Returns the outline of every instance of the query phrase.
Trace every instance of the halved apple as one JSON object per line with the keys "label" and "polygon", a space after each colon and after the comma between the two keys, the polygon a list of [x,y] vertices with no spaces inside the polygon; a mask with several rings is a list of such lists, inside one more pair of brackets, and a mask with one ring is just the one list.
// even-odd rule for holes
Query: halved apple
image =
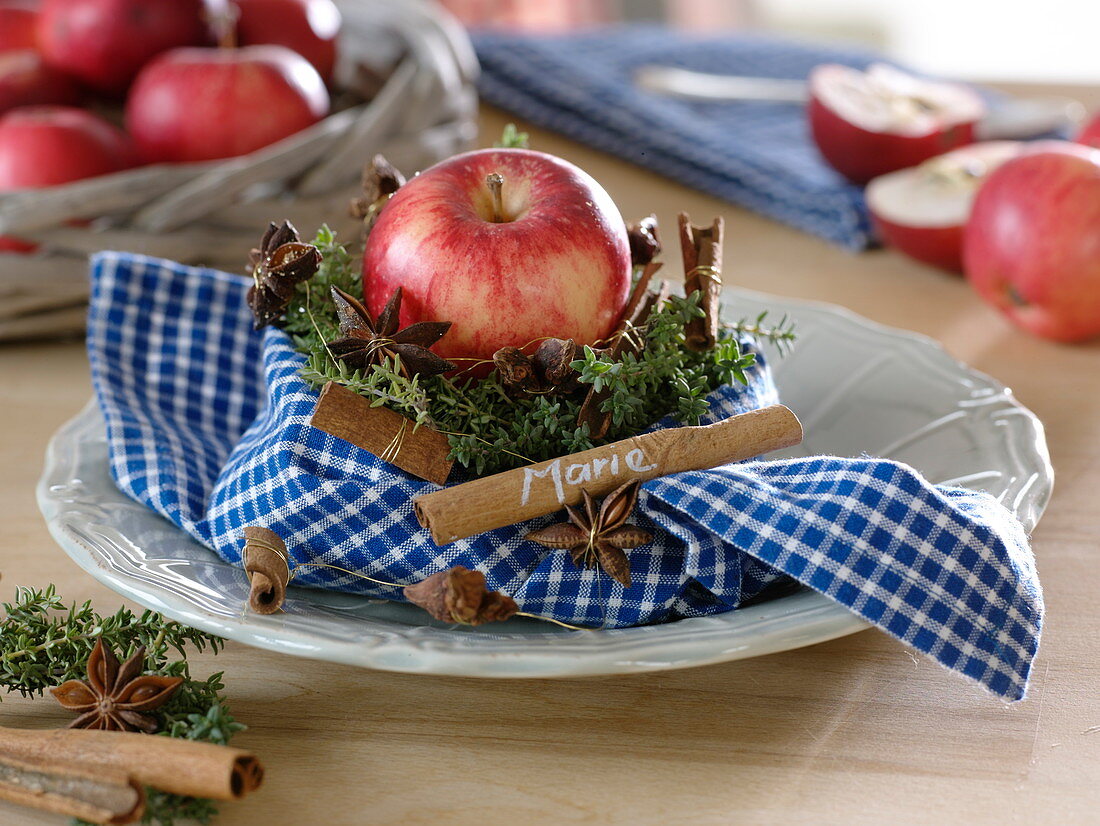
{"label": "halved apple", "polygon": [[978,189],[985,177],[1004,162],[1021,154],[1026,144],[1015,141],[991,141],[968,145],[926,161],[917,166],[876,177],[867,186],[865,196],[874,226],[882,241],[916,260],[951,271],[962,272],[962,247],[963,231]]}
{"label": "halved apple", "polygon": [[854,183],[863,184],[877,176],[916,165],[930,158],[974,141],[974,127],[987,111],[983,100],[967,86],[921,79],[884,64],[873,64],[865,71],[837,64],[825,64],[815,68],[809,76],[810,98],[808,112],[813,137],[821,153],[829,164]]}

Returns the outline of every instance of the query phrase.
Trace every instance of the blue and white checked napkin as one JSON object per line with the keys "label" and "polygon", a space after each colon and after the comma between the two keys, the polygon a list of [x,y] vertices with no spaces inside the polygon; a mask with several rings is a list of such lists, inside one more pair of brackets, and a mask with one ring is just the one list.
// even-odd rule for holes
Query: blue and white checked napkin
{"label": "blue and white checked napkin", "polygon": [[[111,470],[120,488],[235,564],[240,562],[243,526],[261,524],[283,536],[294,561],[327,563],[395,582],[414,582],[456,563],[481,569],[490,587],[511,594],[525,611],[584,625],[626,626],[725,612],[791,577],[831,597],[892,635],[1009,699],[1022,698],[1038,643],[1043,604],[1032,555],[1020,524],[989,495],[930,485],[908,466],[882,460],[827,458],[748,462],[646,482],[634,522],[655,533],[655,542],[629,552],[634,586],[626,590],[599,572],[574,568],[567,555],[521,539],[527,531],[554,521],[550,516],[437,548],[413,516],[410,497],[437,488],[307,424],[318,395],[297,376],[303,361],[282,331],[252,332],[244,278],[130,254],[102,253],[93,258],[88,344],[96,393],[107,423]],[[729,388],[713,395],[711,420],[774,402],[777,397],[766,366],[759,367],[747,388]],[[296,583],[400,599],[401,593],[330,570],[311,568]]]}
{"label": "blue and white checked napkin", "polygon": [[504,33],[476,34],[474,43],[483,69],[479,85],[483,98],[528,120],[722,198],[847,247],[861,250],[873,241],[862,192],[824,163],[810,137],[802,104],[761,102],[692,102],[641,90],[632,80],[636,68],[648,64],[668,65],[715,73],[804,80],[814,66],[827,61],[862,67],[876,59],[870,53],[747,35],[702,38],[655,26],[624,27],[570,36],[541,36]]}

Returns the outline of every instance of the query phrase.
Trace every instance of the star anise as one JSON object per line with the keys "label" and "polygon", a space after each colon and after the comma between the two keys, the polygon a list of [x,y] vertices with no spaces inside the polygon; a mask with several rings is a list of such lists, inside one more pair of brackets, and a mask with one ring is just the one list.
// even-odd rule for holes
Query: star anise
{"label": "star anise", "polygon": [[658,224],[656,216],[652,214],[628,227],[628,238],[632,262],[636,266],[643,266],[650,263],[662,251],[658,230]]}
{"label": "star anise", "polygon": [[147,712],[166,704],[183,682],[182,678],[141,674],[145,659],[145,647],[141,646],[120,666],[114,652],[99,639],[87,661],[87,681],[70,680],[50,691],[62,706],[80,714],[69,727],[119,731],[141,730],[149,734],[157,730],[158,720]]}
{"label": "star anise", "polygon": [[633,525],[625,524],[636,504],[640,481],[636,480],[622,485],[606,497],[598,508],[594,499],[586,489],[582,489],[584,510],[566,506],[569,521],[528,533],[525,538],[554,549],[569,549],[574,565],[595,568],[597,564],[610,576],[625,587],[630,587],[631,582],[629,561],[624,551],[653,541],[650,533]]}
{"label": "star anise", "polygon": [[449,569],[432,575],[421,582],[407,586],[402,590],[409,601],[425,609],[430,615],[439,620],[467,625],[476,625],[508,619],[518,611],[518,607],[512,598],[498,591],[487,591],[485,577],[482,572],[457,565]]}
{"label": "star anise", "polygon": [[531,357],[515,346],[502,348],[494,354],[493,361],[504,387],[519,395],[543,395],[551,393],[568,393],[578,388],[579,373],[570,366],[575,357],[576,343],[571,339],[565,340],[553,338],[543,341]]}
{"label": "star anise", "polygon": [[309,279],[318,271],[322,258],[320,251],[314,245],[302,243],[298,231],[289,221],[283,221],[282,225],[270,224],[262,239],[259,247],[250,251],[249,270],[254,282],[247,295],[247,301],[255,317],[254,326],[257,330],[274,323],[284,314],[298,284]]}
{"label": "star anise", "polygon": [[329,343],[328,347],[333,356],[353,369],[366,369],[373,364],[398,357],[400,361],[400,371],[404,376],[421,375],[426,376],[439,374],[454,369],[455,365],[429,350],[450,328],[451,322],[418,322],[398,330],[402,290],[399,286],[375,321],[360,301],[338,288],[332,287],[332,296],[336,307],[343,338]]}

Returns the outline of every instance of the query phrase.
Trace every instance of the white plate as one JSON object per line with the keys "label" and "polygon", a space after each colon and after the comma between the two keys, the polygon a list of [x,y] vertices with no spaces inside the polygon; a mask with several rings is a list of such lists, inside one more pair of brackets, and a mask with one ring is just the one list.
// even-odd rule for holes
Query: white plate
{"label": "white plate", "polygon": [[[652,671],[726,661],[800,647],[860,631],[869,626],[846,609],[815,592],[806,590],[721,615],[647,627],[572,632],[533,620],[515,619],[500,625],[475,629],[436,624],[412,606],[310,589],[290,588],[284,613],[263,617],[243,611],[248,589],[244,575],[165,520],[119,493],[109,476],[104,425],[93,403],[54,436],[38,491],[39,503],[53,536],[81,567],[122,595],[177,620],[238,641],[286,653],[393,671],[487,677],[555,677]],[[796,411],[805,425],[806,440],[793,454],[884,455],[912,464],[931,479],[991,491],[1019,516],[1028,531],[1035,526],[1050,496],[1053,478],[1041,423],[999,383],[953,360],[928,338],[879,326],[841,309],[730,289],[725,299],[730,315],[753,315],[766,308],[777,317],[785,311],[798,321],[799,338],[789,356],[771,359],[782,400]]]}

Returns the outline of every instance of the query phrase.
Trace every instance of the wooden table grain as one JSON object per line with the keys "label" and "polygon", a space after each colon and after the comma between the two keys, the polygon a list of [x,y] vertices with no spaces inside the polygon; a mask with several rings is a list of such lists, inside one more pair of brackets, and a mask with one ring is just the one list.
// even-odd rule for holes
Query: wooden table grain
{"label": "wooden table grain", "polygon": [[[1097,823],[1100,812],[1100,345],[1069,347],[1042,342],[1017,331],[979,301],[962,281],[882,251],[853,255],[559,137],[531,129],[535,146],[568,157],[602,180],[629,219],[656,211],[668,237],[679,208],[701,221],[723,214],[727,223],[726,278],[753,289],[841,304],[875,320],[938,338],[951,354],[1008,384],[1045,422],[1057,478],[1054,499],[1033,540],[1049,611],[1029,699],[1010,707],[876,631],[767,657],[674,672],[602,678],[513,682],[389,674],[306,660],[231,644],[221,656],[194,659],[197,674],[223,668],[234,713],[251,727],[238,742],[260,754],[268,766],[268,785],[248,801],[225,805],[218,824],[625,823]],[[88,370],[79,342],[0,348],[0,590],[9,598],[15,585],[57,584],[64,595],[111,611],[121,600],[78,569],[51,540],[34,503],[34,489],[48,437],[89,397]],[[3,698],[0,725],[57,726],[68,718],[52,701]],[[54,818],[0,804],[0,822],[16,826],[61,822]],[[486,110],[483,135],[498,134],[505,116]]]}

